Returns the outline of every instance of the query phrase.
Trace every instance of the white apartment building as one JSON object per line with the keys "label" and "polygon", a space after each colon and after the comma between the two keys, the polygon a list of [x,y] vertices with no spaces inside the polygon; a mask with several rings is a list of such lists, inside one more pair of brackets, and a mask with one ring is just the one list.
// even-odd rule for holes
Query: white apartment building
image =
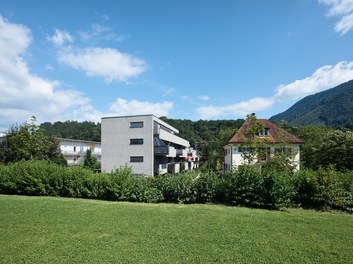
{"label": "white apartment building", "polygon": [[89,148],[91,151],[91,155],[96,158],[100,163],[101,159],[101,144],[100,142],[81,140],[70,139],[62,138],[58,138],[60,150],[64,157],[67,161],[69,166],[70,165],[79,165],[83,164],[85,155],[86,155],[86,152]]}
{"label": "white apartment building", "polygon": [[134,116],[103,117],[101,124],[101,138],[102,148],[101,167],[103,172],[110,172],[118,168],[126,165],[132,167],[134,174],[147,175],[149,176],[158,174],[171,173],[177,173],[183,170],[191,170],[198,167],[198,160],[197,151],[191,148],[188,141],[178,136],[179,131],[175,128],[153,115],[138,115]]}

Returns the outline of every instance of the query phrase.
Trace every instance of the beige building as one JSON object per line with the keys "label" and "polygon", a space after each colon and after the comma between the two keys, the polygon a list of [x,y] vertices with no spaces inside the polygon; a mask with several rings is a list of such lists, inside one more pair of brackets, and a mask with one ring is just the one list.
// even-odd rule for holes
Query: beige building
{"label": "beige building", "polygon": [[[264,162],[265,161],[276,155],[277,151],[290,151],[292,157],[291,161],[295,168],[295,170],[299,170],[300,166],[300,145],[304,144],[303,141],[294,135],[283,129],[266,119],[257,119],[256,121],[262,124],[264,129],[254,138],[259,142],[263,141],[263,147],[265,147],[265,151],[261,155],[257,155],[250,158],[252,164]],[[243,158],[249,153],[246,144],[246,133],[251,127],[251,121],[246,120],[239,130],[230,137],[224,145],[224,169],[227,171],[234,169],[238,169],[238,167],[248,162],[249,161]]]}

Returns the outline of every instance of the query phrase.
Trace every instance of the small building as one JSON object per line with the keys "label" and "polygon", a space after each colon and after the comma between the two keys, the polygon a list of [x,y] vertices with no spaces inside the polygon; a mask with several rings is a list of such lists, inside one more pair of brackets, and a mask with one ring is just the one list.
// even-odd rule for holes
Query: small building
{"label": "small building", "polygon": [[102,154],[101,167],[103,172],[110,172],[120,167],[125,166],[132,167],[134,174],[144,175],[148,176],[169,173],[178,173],[183,170],[191,170],[198,167],[198,158],[196,150],[192,149],[188,141],[178,136],[179,131],[175,128],[153,115],[138,115],[134,116],[103,117],[101,123]]}
{"label": "small building", "polygon": [[101,144],[100,142],[81,140],[70,139],[62,138],[58,138],[60,150],[64,157],[67,161],[68,165],[79,165],[83,164],[84,160],[84,158],[88,149],[92,150],[91,151],[91,155],[96,158],[99,163],[101,160]]}
{"label": "small building", "polygon": [[254,164],[264,162],[268,160],[279,152],[285,151],[291,153],[291,162],[295,168],[295,170],[299,170],[300,166],[300,145],[304,144],[304,141],[287,131],[283,129],[266,119],[256,119],[256,122],[262,123],[263,130],[254,136],[254,139],[261,144],[262,151],[255,152],[256,154],[251,157],[247,156],[250,152],[248,148],[247,132],[252,128],[251,122],[248,118],[237,132],[232,135],[224,144],[224,169],[227,171],[240,168],[238,167],[245,164]]}

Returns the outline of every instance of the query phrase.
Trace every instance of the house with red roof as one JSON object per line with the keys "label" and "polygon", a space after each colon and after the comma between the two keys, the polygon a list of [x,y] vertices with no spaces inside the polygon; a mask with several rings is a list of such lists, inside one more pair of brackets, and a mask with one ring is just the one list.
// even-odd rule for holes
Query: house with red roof
{"label": "house with red roof", "polygon": [[[253,164],[265,162],[278,153],[286,151],[292,155],[288,155],[295,170],[299,170],[300,166],[300,145],[304,144],[304,141],[303,141],[291,133],[283,129],[266,119],[256,119],[248,118],[244,123],[224,144],[224,169],[227,171],[240,168],[238,167],[245,164]],[[249,150],[250,141],[259,143],[256,146],[261,146],[262,152],[254,151]],[[261,128],[259,131],[251,130],[254,126],[254,122],[256,120],[257,125]],[[252,134],[251,138],[249,138],[249,131],[257,131]]]}

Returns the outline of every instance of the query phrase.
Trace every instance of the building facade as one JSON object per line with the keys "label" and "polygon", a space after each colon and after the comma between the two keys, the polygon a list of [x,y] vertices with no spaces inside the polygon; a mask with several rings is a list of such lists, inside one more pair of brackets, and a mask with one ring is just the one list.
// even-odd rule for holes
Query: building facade
{"label": "building facade", "polygon": [[67,161],[68,165],[79,165],[83,164],[84,160],[84,158],[88,149],[92,150],[91,151],[91,155],[96,158],[98,162],[101,162],[101,144],[100,142],[80,140],[62,138],[58,138],[60,150],[64,157]]}
{"label": "building facade", "polygon": [[300,170],[300,145],[304,144],[303,141],[294,135],[283,129],[266,119],[256,119],[256,122],[258,122],[262,125],[263,129],[255,136],[253,140],[257,141],[261,147],[261,151],[254,151],[255,155],[251,155],[247,145],[246,135],[248,130],[251,129],[251,124],[250,120],[246,120],[239,130],[230,137],[225,143],[223,147],[224,149],[224,169],[227,171],[240,168],[238,167],[245,164],[254,164],[264,162],[268,160],[280,152],[286,152],[295,170]]}
{"label": "building facade", "polygon": [[139,115],[135,116],[103,117],[101,123],[102,154],[101,163],[102,172],[110,172],[120,167],[125,166],[132,167],[134,174],[145,175],[149,176],[158,174],[171,173],[177,173],[183,170],[191,170],[198,166],[198,158],[196,150],[192,149],[188,141],[178,136],[179,131],[175,128],[153,115]]}

